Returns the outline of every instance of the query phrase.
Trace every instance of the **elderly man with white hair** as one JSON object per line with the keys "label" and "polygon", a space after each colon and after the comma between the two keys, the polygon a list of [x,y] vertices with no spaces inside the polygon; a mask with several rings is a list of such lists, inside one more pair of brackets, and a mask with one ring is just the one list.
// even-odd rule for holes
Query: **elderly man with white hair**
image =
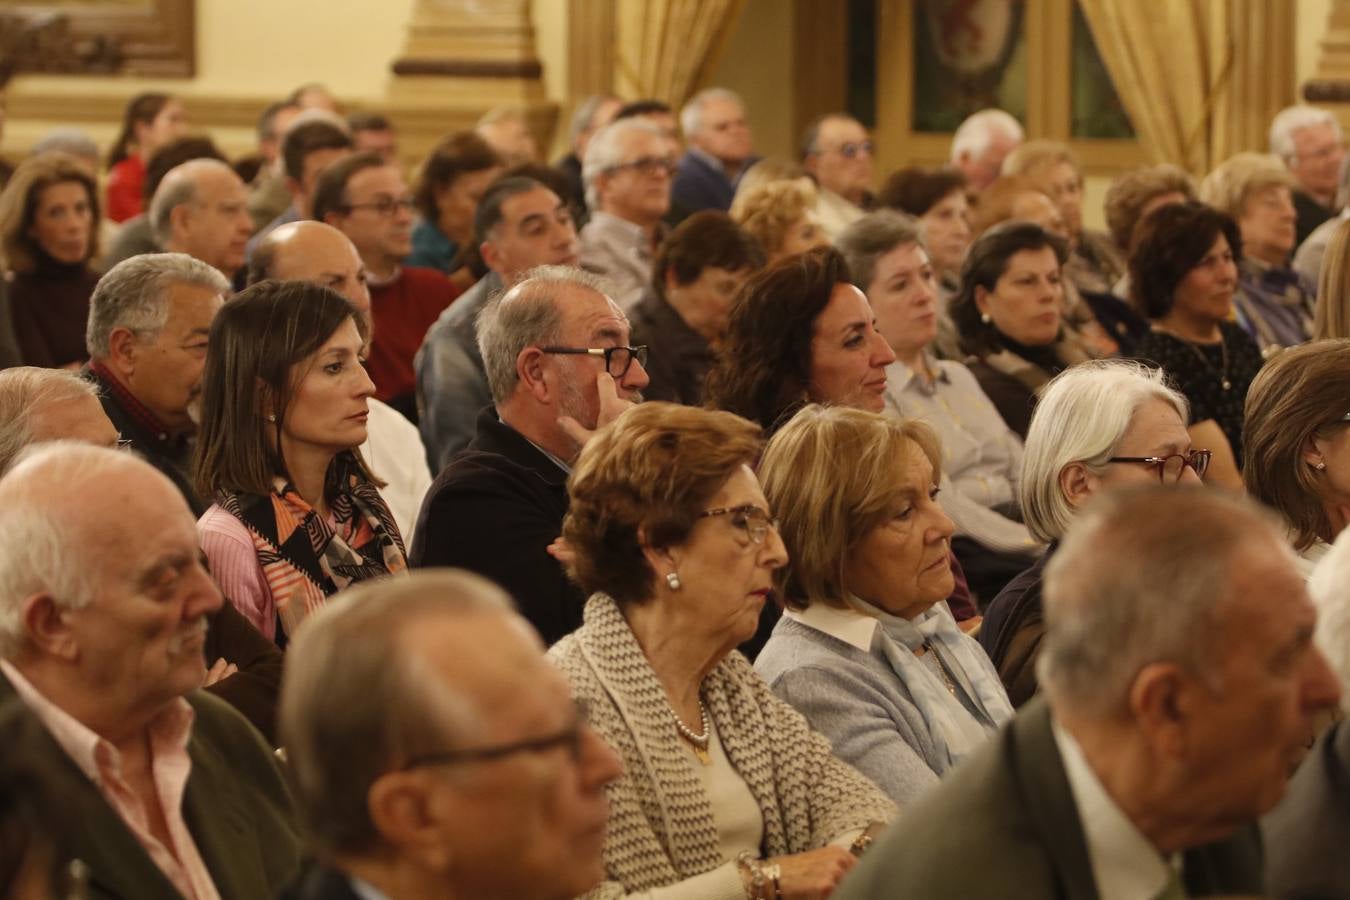
{"label": "elderly man with white hair", "polygon": [[[1337,678],[1312,640],[1317,616],[1280,525],[1256,503],[1228,491],[1152,486],[1107,494],[1082,513],[1046,570],[1046,638],[1038,665],[1046,699],[1026,706],[1000,736],[906,813],[834,895],[839,900],[908,897],[1176,898],[1264,893],[1262,851],[1256,820],[1278,803],[1319,717],[1335,707],[1341,694]],[[971,865],[971,847],[978,848],[978,865]],[[1343,849],[1324,859],[1342,860]]]}
{"label": "elderly man with white hair", "polygon": [[1306,105],[1294,105],[1281,110],[1272,121],[1269,133],[1269,150],[1284,162],[1296,181],[1293,200],[1297,215],[1296,244],[1301,244],[1316,227],[1335,214],[1337,210],[1337,192],[1341,166],[1345,156],[1341,126],[1336,116],[1330,111]]}
{"label": "elderly man with white hair", "polygon": [[743,102],[737,94],[724,88],[711,88],[695,95],[682,109],[680,119],[688,148],[679,161],[672,188],[673,203],[683,212],[689,214],[705,209],[729,210],[741,176],[757,160]]}
{"label": "elderly man with white hair", "polygon": [[174,485],[143,460],[110,449],[71,444],[39,446],[0,480],[0,526],[7,538],[0,547],[0,702],[17,700],[42,727],[23,731],[27,756],[42,763],[41,779],[61,797],[68,849],[87,866],[98,896],[139,900],[246,900],[271,896],[299,866],[299,848],[288,789],[270,749],[241,716],[220,699],[199,690],[207,674],[203,654],[208,616],[222,607],[222,597],[201,562],[194,517]]}
{"label": "elderly man with white hair", "polygon": [[1024,141],[1024,132],[1020,123],[1006,111],[995,108],[987,108],[968,116],[958,127],[953,137],[950,155],[950,165],[964,174],[968,189],[977,194],[989,186],[1000,174],[1004,158]]}
{"label": "elderly man with white hair", "polygon": [[166,251],[185,253],[215,268],[229,279],[244,265],[247,244],[253,227],[247,207],[247,188],[228,163],[200,157],[173,168],[160,183],[150,204],[150,220],[157,240]]}
{"label": "elderly man with white hair", "polygon": [[636,304],[650,283],[655,252],[664,234],[663,218],[671,207],[671,180],[676,168],[671,141],[655,124],[635,118],[616,120],[592,137],[583,162],[583,177],[591,218],[580,234],[580,262],[582,267],[605,278],[610,288],[610,295],[625,311]]}

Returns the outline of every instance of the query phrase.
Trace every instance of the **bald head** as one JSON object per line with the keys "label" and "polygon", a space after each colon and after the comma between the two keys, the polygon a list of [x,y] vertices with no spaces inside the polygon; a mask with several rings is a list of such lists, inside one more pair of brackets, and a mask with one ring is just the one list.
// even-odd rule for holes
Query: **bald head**
{"label": "bald head", "polygon": [[216,268],[227,276],[231,275],[243,264],[246,244],[252,229],[252,222],[247,211],[247,189],[233,169],[221,160],[199,158],[183,163],[169,171],[159,185],[151,202],[149,216],[156,237],[167,251],[186,253]]}
{"label": "bald head", "polygon": [[307,220],[286,224],[274,229],[261,239],[255,249],[249,267],[249,284],[268,279],[305,281],[322,285],[339,293],[368,318],[371,304],[365,267],[354,245],[341,231],[325,223]]}

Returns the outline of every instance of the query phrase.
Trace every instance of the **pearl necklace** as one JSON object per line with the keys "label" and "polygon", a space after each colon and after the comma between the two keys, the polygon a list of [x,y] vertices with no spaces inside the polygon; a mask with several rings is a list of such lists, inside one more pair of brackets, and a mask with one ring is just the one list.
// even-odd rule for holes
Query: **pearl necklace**
{"label": "pearl necklace", "polygon": [[681,737],[689,743],[693,751],[703,765],[708,766],[712,763],[709,751],[710,739],[710,732],[706,707],[700,698],[699,705],[702,733],[695,732],[681,720],[672,705],[668,704],[671,716]]}

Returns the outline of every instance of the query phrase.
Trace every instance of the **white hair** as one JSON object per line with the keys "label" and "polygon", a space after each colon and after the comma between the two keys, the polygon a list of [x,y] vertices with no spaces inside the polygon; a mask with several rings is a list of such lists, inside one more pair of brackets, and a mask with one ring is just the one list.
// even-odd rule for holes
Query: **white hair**
{"label": "white hair", "polygon": [[1309,594],[1317,610],[1315,641],[1337,675],[1342,687],[1342,709],[1350,715],[1350,529],[1344,529],[1328,553],[1318,562],[1308,583]]}
{"label": "white hair", "polygon": [[1082,463],[1092,473],[1102,473],[1139,408],[1149,400],[1160,400],[1175,408],[1184,426],[1189,424],[1189,406],[1185,397],[1169,386],[1164,372],[1130,360],[1109,359],[1084,362],[1062,372],[1044,388],[1037,403],[1026,439],[1019,493],[1024,522],[1033,536],[1046,544],[1061,539],[1076,513],[1060,487],[1060,472],[1071,463]]}
{"label": "white hair", "polygon": [[667,137],[660,127],[649,121],[639,118],[628,118],[613,122],[596,132],[588,144],[585,154],[582,173],[587,206],[594,211],[600,208],[596,182],[599,176],[624,162],[622,148],[624,138],[630,134],[649,134],[663,139]]}
{"label": "white hair", "polygon": [[966,118],[958,127],[953,137],[950,155],[951,162],[956,163],[964,154],[977,159],[985,153],[996,134],[1003,134],[1018,142],[1024,139],[1024,131],[1020,123],[1012,115],[1001,109],[988,108],[976,112]]}
{"label": "white hair", "polygon": [[1269,132],[1269,148],[1271,153],[1281,158],[1287,164],[1295,158],[1294,133],[1305,128],[1326,125],[1331,126],[1339,142],[1342,136],[1342,129],[1336,116],[1330,111],[1307,105],[1294,105],[1283,109],[1273,118]]}
{"label": "white hair", "polygon": [[619,98],[609,94],[595,94],[587,97],[578,105],[572,116],[569,127],[569,142],[574,147],[581,135],[590,129],[596,114],[604,103],[611,101],[617,102]]}
{"label": "white hair", "polygon": [[90,298],[86,334],[86,349],[92,359],[104,359],[110,354],[109,340],[113,330],[120,327],[130,330],[142,341],[153,340],[168,319],[168,288],[175,283],[202,287],[220,294],[228,294],[230,287],[228,280],[213,267],[184,253],[158,253],[133,256],[117,264],[100,278]]}
{"label": "white hair", "polygon": [[713,87],[695,94],[683,107],[680,113],[680,127],[687,140],[702,128],[702,113],[704,105],[712,99],[736,103],[743,111],[746,105],[739,95],[729,89],[718,87]]}
{"label": "white hair", "polygon": [[169,171],[159,184],[151,201],[148,217],[155,236],[161,245],[166,245],[172,236],[171,216],[174,209],[182,205],[195,201],[198,193],[198,180],[200,175],[210,171],[222,171],[234,174],[233,169],[225,162],[210,158],[197,158],[182,163]]}
{"label": "white hair", "polygon": [[49,405],[87,397],[97,400],[98,392],[94,384],[76,372],[69,370],[22,366],[0,371],[0,473],[6,471],[25,447],[32,443],[32,416]]}

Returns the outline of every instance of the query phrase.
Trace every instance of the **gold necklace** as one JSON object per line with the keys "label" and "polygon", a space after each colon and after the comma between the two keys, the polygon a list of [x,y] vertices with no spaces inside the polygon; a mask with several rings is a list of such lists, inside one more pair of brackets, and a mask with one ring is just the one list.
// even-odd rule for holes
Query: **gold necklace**
{"label": "gold necklace", "polygon": [[1190,340],[1169,329],[1163,328],[1157,329],[1171,336],[1185,345],[1195,354],[1206,370],[1218,376],[1222,388],[1225,392],[1231,390],[1232,384],[1228,374],[1229,363],[1226,345],[1221,330],[1218,345],[1221,352],[1221,369],[1216,371],[1206,355],[1200,348],[1199,343]]}

